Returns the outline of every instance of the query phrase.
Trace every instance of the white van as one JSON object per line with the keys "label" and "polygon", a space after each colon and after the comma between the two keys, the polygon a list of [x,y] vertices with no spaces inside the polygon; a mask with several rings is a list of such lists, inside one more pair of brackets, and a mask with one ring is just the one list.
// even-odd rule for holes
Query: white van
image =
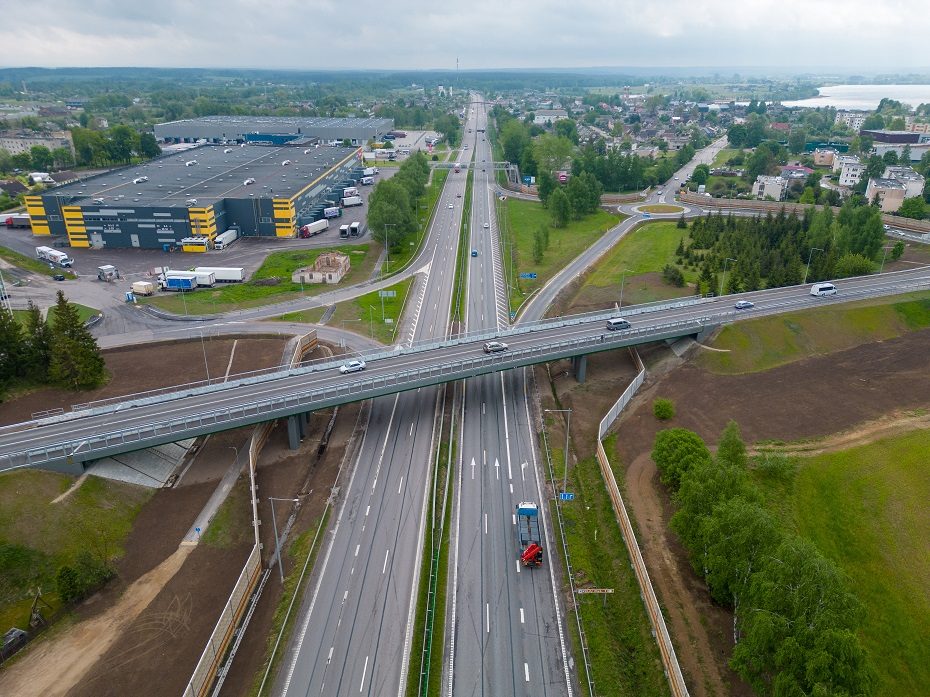
{"label": "white van", "polygon": [[828,296],[837,294],[837,288],[831,283],[825,282],[823,283],[817,283],[812,286],[810,290],[810,295],[815,296]]}
{"label": "white van", "polygon": [[607,320],[606,327],[609,330],[622,330],[629,329],[631,326],[630,322],[622,318],[612,318]]}

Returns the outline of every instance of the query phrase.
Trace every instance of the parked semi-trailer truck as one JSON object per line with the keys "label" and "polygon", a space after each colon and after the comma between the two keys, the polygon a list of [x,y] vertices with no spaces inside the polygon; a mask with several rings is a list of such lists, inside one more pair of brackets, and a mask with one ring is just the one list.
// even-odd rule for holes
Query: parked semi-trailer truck
{"label": "parked semi-trailer truck", "polygon": [[342,216],[342,208],[338,206],[332,206],[324,209],[323,213],[325,218],[336,218]]}
{"label": "parked semi-trailer truck", "polygon": [[373,177],[379,173],[379,169],[376,167],[368,167],[363,170],[363,176],[368,177]]}
{"label": "parked semi-trailer truck", "polygon": [[343,198],[354,197],[358,195],[358,189],[354,186],[350,186],[352,187],[347,187],[343,189]]}
{"label": "parked semi-trailer truck", "polygon": [[198,267],[193,268],[193,273],[204,274],[212,274],[216,283],[224,283],[243,282],[245,279],[245,272],[243,267]]}
{"label": "parked semi-trailer truck", "polygon": [[12,228],[27,228],[31,227],[31,224],[29,215],[24,213],[15,213],[6,217],[5,222],[4,220],[6,226]]}
{"label": "parked semi-trailer truck", "polygon": [[220,250],[227,248],[239,238],[239,231],[235,228],[231,228],[218,235],[214,239],[214,245],[215,249]]}
{"label": "parked semi-trailer truck", "polygon": [[360,196],[351,196],[349,197],[345,197],[341,199],[341,205],[344,207],[360,206],[364,204]]}
{"label": "parked semi-trailer truck", "polygon": [[523,566],[541,566],[543,557],[542,539],[540,533],[538,505],[533,502],[521,502],[516,507],[516,518],[520,550],[519,558]]}
{"label": "parked semi-trailer truck", "polygon": [[324,218],[302,226],[299,228],[299,234],[301,238],[308,238],[319,234],[328,229],[329,225],[328,219]]}
{"label": "parked semi-trailer truck", "polygon": [[163,289],[174,291],[191,291],[196,289],[197,285],[197,275],[193,273],[177,272],[168,272],[158,281]]}
{"label": "parked semi-trailer truck", "polygon": [[65,253],[47,246],[39,246],[35,248],[37,258],[41,259],[59,266],[63,268],[67,268],[73,266],[73,260]]}

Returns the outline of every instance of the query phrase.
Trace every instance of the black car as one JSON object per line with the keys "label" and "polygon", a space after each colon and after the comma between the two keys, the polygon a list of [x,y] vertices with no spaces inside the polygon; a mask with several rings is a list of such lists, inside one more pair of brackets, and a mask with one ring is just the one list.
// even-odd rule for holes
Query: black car
{"label": "black car", "polygon": [[64,281],[66,277],[62,274],[55,274],[51,277],[56,281]]}

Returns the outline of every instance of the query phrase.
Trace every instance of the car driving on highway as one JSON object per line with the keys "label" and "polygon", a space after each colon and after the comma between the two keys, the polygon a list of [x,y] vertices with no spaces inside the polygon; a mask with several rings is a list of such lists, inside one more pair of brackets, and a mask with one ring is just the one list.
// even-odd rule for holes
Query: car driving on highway
{"label": "car driving on highway", "polygon": [[491,341],[484,344],[484,352],[489,354],[508,350],[508,345],[505,343],[497,341]]}
{"label": "car driving on highway", "polygon": [[345,374],[357,372],[365,369],[366,365],[364,361],[360,359],[352,360],[342,365],[339,369],[340,373]]}
{"label": "car driving on highway", "polygon": [[741,310],[750,309],[754,307],[754,303],[750,301],[746,300],[741,300],[736,302],[734,306],[736,310]]}

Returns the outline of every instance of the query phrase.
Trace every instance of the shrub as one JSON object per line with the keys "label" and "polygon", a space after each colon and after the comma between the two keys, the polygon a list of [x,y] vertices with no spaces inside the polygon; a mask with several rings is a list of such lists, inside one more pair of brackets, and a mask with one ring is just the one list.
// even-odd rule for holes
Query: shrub
{"label": "shrub", "polygon": [[675,413],[674,403],[670,400],[665,398],[659,398],[654,401],[653,410],[655,417],[661,420],[668,420],[674,417]]}

